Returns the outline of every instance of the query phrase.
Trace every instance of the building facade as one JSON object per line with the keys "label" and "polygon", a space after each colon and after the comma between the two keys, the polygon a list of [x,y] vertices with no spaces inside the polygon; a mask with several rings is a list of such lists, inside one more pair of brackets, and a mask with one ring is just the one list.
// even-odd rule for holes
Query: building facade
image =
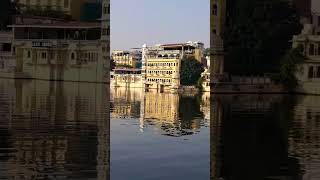
{"label": "building facade", "polygon": [[142,88],[144,87],[142,82],[141,69],[134,69],[120,68],[116,68],[111,72],[110,79],[110,83],[111,87],[118,87],[137,88]]}
{"label": "building facade", "polygon": [[15,24],[11,25],[12,31],[12,53],[14,57],[9,64],[12,64],[13,67],[7,68],[8,72],[0,71],[0,77],[24,78],[48,80],[71,81],[93,82],[106,83],[110,83],[110,5],[109,0],[104,0],[102,3],[102,12],[101,22],[86,22],[70,21],[68,22],[51,18],[17,16],[15,20]]}
{"label": "building facade", "polygon": [[115,63],[116,66],[132,68],[137,68],[141,67],[141,61],[142,55],[140,51],[132,51],[134,52],[119,50],[117,50],[112,52],[112,59]]}
{"label": "building facade", "polygon": [[165,91],[169,90],[174,91],[180,89],[180,80],[181,62],[182,60],[195,59],[202,63],[205,61],[204,54],[204,44],[200,42],[188,42],[186,43],[174,44],[170,44],[156,45],[152,47],[147,47],[145,44],[142,49],[142,81],[146,89],[156,89],[159,91]]}
{"label": "building facade", "polygon": [[222,79],[224,74],[224,49],[223,36],[225,27],[226,11],[226,0],[211,0],[210,3],[211,10],[210,15],[210,50],[211,48],[210,57],[210,65],[211,63],[210,70],[210,74],[211,84],[213,84]]}
{"label": "building facade", "polygon": [[177,50],[165,50],[161,47],[157,46],[159,47],[146,48],[143,52],[148,54],[143,54],[146,58],[142,68],[143,73],[142,74],[144,79],[145,89],[156,89],[159,91],[179,89],[180,85],[180,77],[181,55],[182,57],[181,51]]}
{"label": "building facade", "polygon": [[300,34],[293,37],[293,48],[301,46],[303,50],[303,54],[304,54],[306,58],[303,63],[298,66],[298,71],[296,72],[296,76],[298,80],[299,85],[296,91],[301,93],[316,94],[320,94],[320,7],[318,6],[318,2],[312,2],[312,14],[311,19],[312,17],[312,23],[305,23],[302,31]]}

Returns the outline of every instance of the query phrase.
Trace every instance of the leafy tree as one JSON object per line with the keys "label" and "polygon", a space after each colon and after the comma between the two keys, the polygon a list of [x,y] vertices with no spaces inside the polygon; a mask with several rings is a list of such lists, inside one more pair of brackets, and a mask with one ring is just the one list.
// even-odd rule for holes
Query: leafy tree
{"label": "leafy tree", "polygon": [[181,63],[181,71],[180,76],[181,84],[184,85],[197,85],[198,81],[201,77],[201,73],[204,71],[204,67],[203,66],[200,62],[195,59],[191,58],[186,58],[188,59],[183,59]]}
{"label": "leafy tree", "polygon": [[299,33],[301,29],[299,18],[295,9],[289,5],[287,1],[281,0],[234,0],[227,3],[227,13],[228,11],[226,29],[224,36],[226,51],[226,71],[238,75],[257,75],[265,73],[279,72],[280,60],[286,52],[286,51],[292,47],[290,41],[294,35]]}
{"label": "leafy tree", "polygon": [[305,57],[302,53],[302,48],[304,47],[299,46],[299,47],[289,50],[281,61],[280,71],[279,75],[274,78],[275,81],[279,82],[285,86],[289,91],[293,90],[298,84],[298,82],[295,74],[298,70],[297,65],[303,62],[305,58]]}
{"label": "leafy tree", "polygon": [[206,48],[204,51],[204,56],[210,56],[210,48]]}

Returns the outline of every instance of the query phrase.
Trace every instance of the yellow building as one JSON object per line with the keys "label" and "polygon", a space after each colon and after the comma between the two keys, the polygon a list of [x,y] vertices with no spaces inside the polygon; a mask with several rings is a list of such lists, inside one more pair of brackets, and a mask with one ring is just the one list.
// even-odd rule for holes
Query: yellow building
{"label": "yellow building", "polygon": [[112,58],[117,66],[124,66],[128,67],[135,68],[139,67],[141,63],[141,52],[137,51],[133,52],[127,51],[117,50],[112,52]]}
{"label": "yellow building", "polygon": [[42,10],[48,9],[60,11],[65,13],[66,14],[70,15],[75,19],[79,20],[80,19],[81,11],[82,8],[85,3],[90,2],[95,2],[95,0],[19,0],[20,6],[21,6],[23,10],[32,9],[44,9]]}
{"label": "yellow building", "polygon": [[157,91],[172,90],[180,88],[180,76],[181,56],[181,51],[177,50],[171,50],[165,51],[162,47],[148,48],[145,47],[143,51],[146,54],[143,54],[143,63],[142,72],[146,72],[141,74],[145,80],[145,87],[148,89],[157,89]]}
{"label": "yellow building", "polygon": [[225,25],[226,11],[226,0],[211,0],[210,3],[211,10],[210,15],[210,37],[211,54],[210,61],[211,59],[210,74],[211,84],[222,79],[224,72],[224,50],[223,37]]}
{"label": "yellow building", "polygon": [[[48,80],[93,82],[110,83],[110,5],[109,0],[103,0],[101,22],[80,22],[72,21],[68,22],[55,19],[32,17],[17,16],[14,24],[12,25],[13,43],[14,66],[14,72],[11,72],[11,78],[24,78]],[[0,77],[8,77],[9,75],[5,74],[0,71]]]}

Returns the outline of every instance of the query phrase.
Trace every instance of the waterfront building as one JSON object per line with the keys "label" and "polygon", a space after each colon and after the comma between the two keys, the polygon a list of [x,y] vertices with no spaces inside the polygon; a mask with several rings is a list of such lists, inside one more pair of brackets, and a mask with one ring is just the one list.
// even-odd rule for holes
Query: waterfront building
{"label": "waterfront building", "polygon": [[197,60],[202,63],[205,61],[204,55],[204,44],[200,42],[186,42],[188,43],[172,44],[168,44],[156,45],[152,47],[147,47],[145,44],[142,49],[142,76],[144,87],[147,89],[156,89],[159,91],[176,90],[180,88],[180,78],[181,60],[188,60],[188,58],[192,58]]}
{"label": "waterfront building", "polygon": [[89,22],[67,21],[52,18],[42,17],[36,17],[16,16],[14,24],[8,27],[12,27],[12,53],[14,57],[6,63],[14,65],[9,72],[0,72],[0,77],[24,78],[48,80],[71,81],[96,82],[109,83],[110,55],[110,7],[109,0],[103,0],[101,22]]}
{"label": "waterfront building", "polygon": [[142,55],[146,58],[142,64],[143,65],[142,70],[146,74],[142,74],[145,80],[144,85],[145,83],[145,88],[150,89],[157,89],[157,91],[172,90],[180,88],[180,72],[181,60],[182,52],[178,50],[164,50],[164,48],[160,46],[154,46],[156,47],[145,48],[148,50],[142,50],[147,54]]}
{"label": "waterfront building", "polygon": [[138,88],[143,88],[142,78],[141,73],[141,69],[127,68],[116,68],[111,72],[110,79],[111,82],[110,83],[111,87],[119,87]]}
{"label": "waterfront building", "polygon": [[316,3],[312,4],[313,13],[312,11],[312,24],[308,23],[305,23],[301,34],[297,35],[293,37],[293,47],[303,46],[303,52],[306,58],[304,63],[300,64],[297,71],[296,76],[298,80],[299,85],[296,91],[303,93],[320,94],[320,20],[320,8]]}
{"label": "waterfront building", "polygon": [[224,72],[224,49],[223,36],[225,27],[226,13],[226,0],[211,0],[210,3],[211,8],[210,17],[210,46],[211,50],[210,55],[211,64],[210,69],[210,74],[211,84],[213,84],[217,82],[218,81],[223,80]]}
{"label": "waterfront building", "polygon": [[202,91],[206,92],[210,92],[210,73],[209,69],[210,67],[209,68],[205,68],[204,72],[201,73],[202,83],[202,89],[203,87]]}
{"label": "waterfront building", "polygon": [[114,61],[116,66],[119,67],[136,68],[140,68],[141,66],[142,52],[137,50],[135,51],[130,51],[116,50],[112,52],[112,58]]}

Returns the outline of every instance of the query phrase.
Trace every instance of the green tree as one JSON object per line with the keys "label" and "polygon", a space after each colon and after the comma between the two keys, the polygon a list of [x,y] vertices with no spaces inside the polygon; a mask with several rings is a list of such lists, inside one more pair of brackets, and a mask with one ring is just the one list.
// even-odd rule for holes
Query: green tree
{"label": "green tree", "polygon": [[191,58],[186,58],[188,59],[183,59],[181,63],[181,71],[180,76],[181,84],[184,85],[197,85],[198,82],[201,77],[201,73],[204,71],[204,67],[203,66],[200,62],[195,59]]}
{"label": "green tree", "polygon": [[257,75],[265,73],[279,72],[280,64],[280,60],[286,52],[291,46],[290,40],[292,39],[293,35],[298,34],[301,30],[301,26],[299,22],[299,18],[295,9],[288,4],[288,1],[280,0],[234,0],[227,3],[227,13],[228,11],[226,29],[224,36],[226,51],[226,71],[238,75]]}
{"label": "green tree", "polygon": [[278,76],[274,79],[282,84],[290,91],[294,90],[298,84],[297,78],[296,77],[296,73],[298,70],[298,64],[302,63],[304,61],[305,57],[302,53],[302,48],[304,47],[298,46],[300,47],[289,50],[281,61],[280,72]]}

